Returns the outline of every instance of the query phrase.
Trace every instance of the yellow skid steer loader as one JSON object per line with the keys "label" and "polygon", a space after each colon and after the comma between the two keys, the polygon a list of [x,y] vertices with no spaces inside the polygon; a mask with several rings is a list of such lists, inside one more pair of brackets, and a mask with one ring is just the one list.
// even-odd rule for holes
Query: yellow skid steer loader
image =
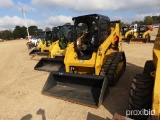
{"label": "yellow skid steer loader", "polygon": [[58,39],[54,44],[54,45],[50,51],[50,55],[49,58],[41,58],[34,68],[36,70],[42,71],[46,71],[50,72],[51,71],[64,70],[64,57],[66,52],[66,48],[72,44],[73,38],[73,25],[69,24],[64,24],[66,25],[60,26],[58,27],[58,31],[57,33],[59,41]]}
{"label": "yellow skid steer loader", "polygon": [[129,43],[146,43],[150,41],[150,33],[149,35],[150,31],[148,28],[149,27],[143,26],[139,26],[138,25],[137,30],[136,34],[135,31],[132,35],[132,38],[131,38]]}
{"label": "yellow skid steer loader", "polygon": [[[31,56],[34,55],[36,52],[40,52],[41,51],[41,48],[43,45],[45,43],[43,41],[44,40],[44,34],[45,34],[45,32],[41,32],[38,34],[38,36],[35,36],[37,39],[39,39],[39,42],[37,43],[36,47],[35,47],[30,51],[29,55],[31,55]],[[28,45],[29,48],[32,48],[30,45]],[[30,44],[31,44],[31,43]],[[33,43],[32,43],[33,44]],[[32,45],[33,46],[33,45]]]}
{"label": "yellow skid steer loader", "polygon": [[50,53],[49,51],[52,49],[55,44],[55,43],[58,39],[57,32],[57,30],[58,32],[57,27],[53,27],[52,31],[47,31],[44,38],[43,44],[40,51],[34,53],[31,58],[33,60],[39,60],[44,57],[48,58]]}
{"label": "yellow skid steer loader", "polygon": [[[97,14],[91,14],[89,15],[79,16],[72,19],[74,22],[74,43],[69,45],[67,48],[66,53],[64,60],[65,67],[65,71],[55,71],[51,72],[42,90],[42,94],[69,101],[89,106],[97,108],[102,103],[106,89],[108,84],[115,85],[120,78],[124,71],[126,67],[126,60],[124,52],[122,50],[122,46],[121,41],[122,43],[120,32],[120,21],[110,21],[109,17]],[[115,24],[115,28],[111,28],[111,24]]]}

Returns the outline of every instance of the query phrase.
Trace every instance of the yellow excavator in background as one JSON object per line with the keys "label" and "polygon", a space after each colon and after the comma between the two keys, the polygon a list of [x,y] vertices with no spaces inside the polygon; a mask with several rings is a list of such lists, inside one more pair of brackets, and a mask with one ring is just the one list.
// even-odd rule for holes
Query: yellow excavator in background
{"label": "yellow excavator in background", "polygon": [[[152,118],[152,120],[160,120],[160,28],[159,28],[157,36],[155,40],[154,46],[153,49],[153,59],[151,60],[146,61],[143,72],[143,74],[137,74],[134,78],[132,82],[131,87],[129,98],[129,110],[133,113],[129,116],[132,118],[136,120],[147,120],[148,117]],[[142,113],[137,115],[136,113]],[[134,111],[136,112],[133,112]]]}
{"label": "yellow excavator in background", "polygon": [[[64,60],[65,67],[64,70],[55,71],[51,72],[43,88],[42,93],[43,94],[69,101],[89,106],[93,107],[97,107],[101,105],[106,89],[107,85],[115,85],[122,75],[125,70],[126,66],[126,60],[125,55],[122,49],[120,29],[120,21],[110,21],[109,17],[97,14],[91,14],[89,15],[79,16],[72,19],[74,22],[74,43],[69,45],[67,48],[66,53]],[[111,24],[115,24],[115,28],[111,28]]]}
{"label": "yellow excavator in background", "polygon": [[62,69],[64,69],[64,59],[67,47],[71,45],[69,44],[74,44],[72,43],[74,38],[73,37],[73,25],[72,25],[69,23],[66,24],[62,26],[58,26],[57,28],[58,28],[57,36],[58,34],[58,39],[54,44],[54,45],[50,51],[49,58],[41,58],[34,68],[35,70],[46,71],[56,71]]}

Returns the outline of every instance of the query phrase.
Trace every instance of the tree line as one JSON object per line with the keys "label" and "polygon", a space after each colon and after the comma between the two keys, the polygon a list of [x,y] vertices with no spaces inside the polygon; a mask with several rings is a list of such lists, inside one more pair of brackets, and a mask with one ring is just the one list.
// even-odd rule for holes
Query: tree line
{"label": "tree line", "polygon": [[[160,23],[160,15],[158,16],[146,16],[145,15],[144,20],[140,21],[133,21],[131,24],[145,25],[152,25],[158,23]],[[129,26],[130,24],[121,22],[121,26]]]}
{"label": "tree line", "polygon": [[[27,35],[27,28],[24,26],[20,27],[22,26],[16,26],[13,31],[9,30],[6,30],[0,31],[0,39],[8,40],[15,39],[25,38]],[[160,23],[160,15],[158,16],[145,16],[143,21],[133,21],[131,24],[145,25],[152,25],[156,23]],[[28,28],[28,29],[30,36],[34,36],[40,33],[41,32],[43,32],[43,30],[38,28],[37,26],[31,26],[29,27]],[[129,26],[130,24],[128,23],[121,22],[121,26]],[[52,30],[48,27],[46,27],[45,31]]]}
{"label": "tree line", "polygon": [[[13,31],[11,30],[6,30],[0,31],[0,39],[8,40],[15,39],[26,38],[24,37],[28,36],[27,32],[27,28],[24,26],[20,27],[22,26],[16,26]],[[43,30],[42,29],[38,29],[38,27],[36,26],[31,26],[29,27],[28,28],[29,34],[30,36],[34,36],[38,35],[38,34],[43,32]]]}

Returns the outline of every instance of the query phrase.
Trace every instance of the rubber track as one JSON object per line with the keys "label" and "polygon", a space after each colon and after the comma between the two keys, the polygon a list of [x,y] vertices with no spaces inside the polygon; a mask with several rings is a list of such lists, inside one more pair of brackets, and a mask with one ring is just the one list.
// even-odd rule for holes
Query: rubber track
{"label": "rubber track", "polygon": [[[126,60],[124,52],[113,52],[109,57],[103,67],[102,70],[103,75],[106,75],[107,76],[109,85],[113,85],[114,86],[120,78],[124,72],[126,67]],[[118,64],[121,60],[121,56],[123,61],[124,61],[124,65],[121,71],[117,74],[116,73],[116,77],[114,77],[116,70],[118,66]]]}

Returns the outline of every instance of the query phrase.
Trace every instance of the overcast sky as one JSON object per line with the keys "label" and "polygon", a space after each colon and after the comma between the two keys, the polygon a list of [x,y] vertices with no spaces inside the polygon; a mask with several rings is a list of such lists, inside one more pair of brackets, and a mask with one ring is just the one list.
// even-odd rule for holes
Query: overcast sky
{"label": "overcast sky", "polygon": [[22,8],[26,10],[27,12],[26,14],[28,26],[35,25],[43,29],[46,27],[51,27],[64,24],[64,23],[68,22],[72,23],[72,17],[75,17],[80,15],[84,15],[96,13],[108,16],[111,20],[118,20],[120,19],[121,21],[129,23],[136,20],[139,21],[139,20],[143,20],[144,16],[150,15],[151,16],[156,15],[160,16],[160,0],[1,0],[0,7],[0,30],[9,29],[13,29],[17,25],[22,26],[26,26],[25,22],[24,17],[21,11]]}

